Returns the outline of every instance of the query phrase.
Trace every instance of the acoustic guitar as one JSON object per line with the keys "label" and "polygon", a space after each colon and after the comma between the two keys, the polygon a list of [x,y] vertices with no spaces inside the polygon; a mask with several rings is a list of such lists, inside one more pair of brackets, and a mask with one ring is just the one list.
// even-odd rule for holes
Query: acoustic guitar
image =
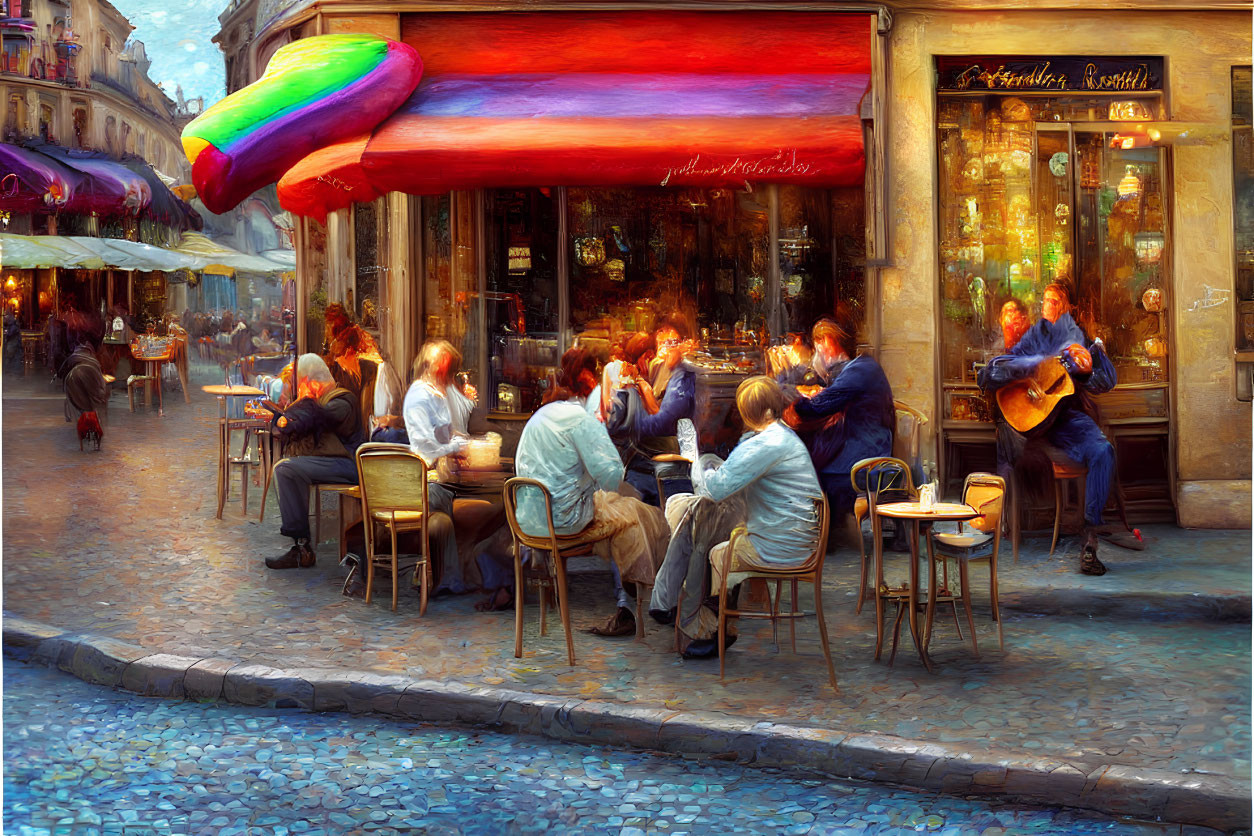
{"label": "acoustic guitar", "polygon": [[1045,358],[1036,368],[1031,376],[1015,381],[996,390],[996,401],[1007,423],[1018,432],[1025,433],[1037,427],[1049,416],[1060,401],[1075,393],[1075,385],[1060,357]]}

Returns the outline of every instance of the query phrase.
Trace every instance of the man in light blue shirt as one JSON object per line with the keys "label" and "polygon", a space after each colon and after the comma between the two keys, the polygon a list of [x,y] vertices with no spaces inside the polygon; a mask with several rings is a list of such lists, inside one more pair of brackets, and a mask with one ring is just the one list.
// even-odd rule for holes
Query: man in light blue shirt
{"label": "man in light blue shirt", "polygon": [[[624,466],[604,426],[583,405],[597,383],[595,358],[577,347],[564,354],[557,387],[549,392],[549,400],[527,421],[514,457],[518,476],[539,480],[551,494],[554,529],[560,535],[584,534],[588,540],[596,540],[595,553],[610,560],[622,581],[651,585],[666,549],[669,534],[662,511],[616,491],[623,485]],[[543,498],[535,489],[519,491],[517,513],[519,527],[530,536],[548,536],[548,526]],[[618,609],[603,626],[591,630],[596,635],[625,635],[636,631],[635,617],[625,591],[617,584]]]}
{"label": "man in light blue shirt", "polygon": [[[781,568],[801,565],[814,554],[820,532],[815,502],[823,494],[807,449],[796,433],[779,421],[786,399],[777,381],[761,375],[744,381],[737,390],[737,406],[749,432],[718,469],[703,469],[704,460],[694,468],[695,495],[676,495],[668,501],[667,516],[674,530],[672,542],[655,584],[649,613],[665,624],[673,621],[681,587],[688,589],[684,613],[678,614],[681,632],[690,640],[682,651],[685,658],[699,658],[716,652],[717,614],[703,604],[717,590],[724,568],[733,573],[754,568]],[[748,535],[732,539],[731,532],[742,524]],[[727,552],[733,540],[737,545],[729,561]]]}

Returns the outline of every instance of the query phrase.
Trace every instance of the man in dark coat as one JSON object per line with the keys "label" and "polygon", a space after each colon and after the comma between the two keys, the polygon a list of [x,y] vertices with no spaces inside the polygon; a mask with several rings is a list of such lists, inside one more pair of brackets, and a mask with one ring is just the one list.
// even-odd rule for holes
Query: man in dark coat
{"label": "man in dark coat", "polygon": [[785,411],[785,421],[791,426],[800,428],[828,501],[833,522],[852,512],[855,496],[850,477],[852,466],[863,458],[891,456],[895,419],[895,409],[890,383],[875,358],[865,354],[849,359],[856,351],[856,338],[851,326],[838,324],[828,338],[832,344],[815,347],[844,365],[831,383],[811,398],[801,398]]}

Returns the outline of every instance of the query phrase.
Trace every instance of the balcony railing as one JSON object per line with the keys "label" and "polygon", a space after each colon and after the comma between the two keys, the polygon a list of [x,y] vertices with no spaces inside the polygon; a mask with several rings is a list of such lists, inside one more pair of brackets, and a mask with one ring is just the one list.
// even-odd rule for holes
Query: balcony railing
{"label": "balcony railing", "polygon": [[38,39],[28,35],[22,36],[4,32],[3,47],[0,51],[0,74],[10,75],[59,83],[67,87],[82,88],[87,87],[76,71],[75,60],[81,45],[75,42]]}

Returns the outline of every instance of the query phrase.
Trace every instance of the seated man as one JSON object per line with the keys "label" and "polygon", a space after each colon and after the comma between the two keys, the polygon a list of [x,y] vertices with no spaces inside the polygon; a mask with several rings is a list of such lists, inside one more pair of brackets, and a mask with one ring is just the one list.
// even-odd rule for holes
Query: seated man
{"label": "seated man", "polygon": [[1081,551],[1080,572],[1100,576],[1107,571],[1097,556],[1097,535],[1108,533],[1103,524],[1102,513],[1108,499],[1114,471],[1114,449],[1085,408],[1085,396],[1109,391],[1116,383],[1116,374],[1100,340],[1090,341],[1071,315],[1071,291],[1066,284],[1056,282],[1046,287],[1043,298],[1042,319],[1011,347],[1008,353],[994,358],[979,374],[978,383],[985,391],[995,391],[1005,385],[1032,375],[1040,363],[1051,357],[1061,357],[1076,386],[1077,394],[1060,402],[1048,419],[1026,436],[1017,432],[1004,422],[998,422],[998,472],[1008,480],[1023,451],[1028,437],[1041,437],[1087,468],[1085,520],[1086,534]]}
{"label": "seated man", "polygon": [[285,441],[286,457],[275,465],[274,472],[282,521],[281,533],[296,541],[290,550],[280,557],[266,558],[266,565],[273,569],[307,568],[315,565],[316,555],[310,542],[309,515],[310,486],[314,483],[356,484],[357,480],[355,452],[361,441],[362,428],[360,412],[351,392],[336,387],[330,371],[322,358],[314,354],[304,354],[298,360],[298,398],[275,421],[275,429]]}
{"label": "seated man", "polygon": [[[527,421],[516,451],[516,475],[539,480],[551,492],[554,527],[559,535],[587,534],[599,538],[593,548],[598,555],[609,560],[626,583],[641,582],[650,586],[665,554],[669,533],[662,511],[630,496],[632,488],[624,482],[624,466],[604,427],[585,409],[586,399],[597,384],[595,357],[576,347],[563,355],[557,383],[545,396],[545,404]],[[530,536],[548,536],[544,499],[533,490],[522,489],[518,495],[517,524]],[[614,636],[635,632],[635,619],[630,602],[621,586],[617,592],[617,611],[593,634]]]}
{"label": "seated man", "polygon": [[818,386],[823,387],[830,385],[849,360],[849,355],[841,349],[839,339],[841,329],[834,320],[828,317],[823,317],[814,324],[811,334],[815,350],[805,365],[796,365],[782,371],[776,378],[784,388],[785,393],[795,399],[799,394],[797,386]]}
{"label": "seated man", "polygon": [[849,359],[856,351],[856,338],[852,328],[829,321],[832,330],[825,329],[816,340],[816,348],[843,366],[832,382],[811,398],[801,398],[785,411],[785,421],[794,428],[799,427],[828,500],[834,533],[853,510],[855,495],[850,479],[851,467],[863,458],[892,456],[892,442],[896,417],[892,391],[886,376],[873,356],[865,354]]}
{"label": "seated man", "polygon": [[[813,554],[819,533],[814,503],[821,489],[808,452],[796,433],[780,421],[786,399],[778,383],[768,376],[745,379],[737,388],[736,403],[748,432],[721,466],[716,457],[702,456],[697,468],[715,464],[717,469],[705,471],[695,494],[677,494],[667,503],[668,521],[673,523],[673,538],[651,596],[650,615],[666,624],[678,617],[680,631],[687,640],[681,651],[686,658],[696,658],[717,653],[717,605],[709,599],[719,587],[724,568],[734,572],[757,568],[783,568],[802,564]],[[686,590],[684,613],[675,612],[681,586]],[[728,647],[736,638],[729,624]],[[726,554],[734,539],[735,553]],[[738,527],[744,536],[732,537]]]}

